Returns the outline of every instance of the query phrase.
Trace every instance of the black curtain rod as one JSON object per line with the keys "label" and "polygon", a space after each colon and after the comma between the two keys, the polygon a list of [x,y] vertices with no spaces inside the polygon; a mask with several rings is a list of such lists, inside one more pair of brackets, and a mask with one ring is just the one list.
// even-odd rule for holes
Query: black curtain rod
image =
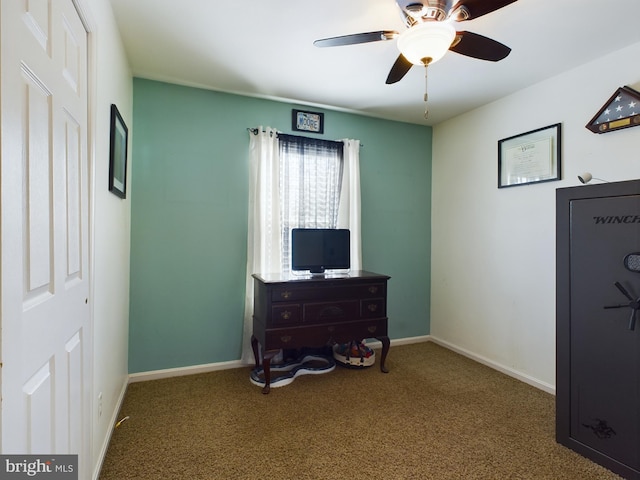
{"label": "black curtain rod", "polygon": [[[253,128],[247,127],[247,131],[248,131],[256,135],[258,134],[259,130],[258,128]],[[262,130],[263,133],[267,132],[265,131],[267,130]]]}
{"label": "black curtain rod", "polygon": [[[257,135],[259,130],[255,126],[254,128],[248,127],[247,126],[247,130],[255,135]],[[360,143],[359,147],[363,147],[365,146],[361,143]],[[267,131],[266,130],[262,130],[263,133]],[[334,141],[339,141],[341,142],[343,140],[336,140]],[[282,133],[280,132],[276,132],[276,136],[278,133]],[[307,138],[314,138],[312,137],[304,137]],[[291,135],[294,136],[296,135]]]}

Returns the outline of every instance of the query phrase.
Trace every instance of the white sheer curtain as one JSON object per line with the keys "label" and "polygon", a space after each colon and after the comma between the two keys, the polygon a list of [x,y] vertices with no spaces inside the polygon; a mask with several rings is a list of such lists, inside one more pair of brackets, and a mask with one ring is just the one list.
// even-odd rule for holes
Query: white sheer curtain
{"label": "white sheer curtain", "polygon": [[[243,363],[254,363],[250,339],[253,327],[253,298],[254,292],[253,273],[277,273],[282,271],[282,222],[281,218],[282,206],[281,189],[279,183],[281,179],[279,145],[276,129],[260,127],[250,131],[249,164],[249,208],[246,281],[242,357]],[[360,141],[348,139],[343,141],[343,164],[338,211],[337,228],[348,228],[351,232],[351,270],[360,270],[362,265],[361,257],[360,196],[360,176],[359,159]]]}
{"label": "white sheer curtain", "polygon": [[344,162],[339,209],[338,214],[338,228],[347,228],[350,230],[351,248],[351,270],[362,270],[361,237],[361,202],[359,157],[360,149],[360,141],[352,139],[344,139]]}
{"label": "white sheer curtain", "polygon": [[277,131],[269,127],[259,127],[250,131],[249,162],[249,200],[246,279],[242,358],[243,363],[253,363],[253,356],[250,340],[253,327],[252,323],[254,287],[252,273],[276,273],[280,271],[281,263],[280,190],[279,192],[280,163],[278,149]]}

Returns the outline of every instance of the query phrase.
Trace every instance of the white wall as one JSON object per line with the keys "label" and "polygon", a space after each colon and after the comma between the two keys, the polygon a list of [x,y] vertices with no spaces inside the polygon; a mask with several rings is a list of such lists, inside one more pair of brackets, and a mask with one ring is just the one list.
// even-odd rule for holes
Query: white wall
{"label": "white wall", "polygon": [[[633,59],[640,58],[640,42],[615,53],[438,125],[434,129],[433,169],[431,333],[434,339],[492,366],[548,391],[555,392],[555,192],[556,188],[580,185],[576,175],[588,170],[596,177],[614,181],[640,178],[640,128],[630,128],[605,134],[593,134],[584,127],[619,87],[626,85],[640,91],[640,73]],[[497,142],[501,139],[556,123],[562,123],[562,181],[497,189]]]}
{"label": "white wall", "polygon": [[[132,76],[109,0],[80,0],[79,4],[86,10],[90,29],[90,43],[93,63],[90,67],[93,80],[93,89],[90,93],[90,119],[93,124],[93,138],[91,143],[93,156],[92,189],[92,262],[93,284],[92,298],[93,314],[93,356],[92,455],[93,477],[97,478],[128,378],[129,258],[130,235],[131,157],[133,94]],[[115,103],[129,129],[129,153],[127,191],[127,199],[123,200],[108,191],[110,124],[110,105]],[[102,393],[102,400],[97,399]]]}

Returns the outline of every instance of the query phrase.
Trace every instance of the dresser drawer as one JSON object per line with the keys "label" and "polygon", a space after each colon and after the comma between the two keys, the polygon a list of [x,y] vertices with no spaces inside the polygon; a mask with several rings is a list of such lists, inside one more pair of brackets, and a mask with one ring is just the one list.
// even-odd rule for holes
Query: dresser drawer
{"label": "dresser drawer", "polygon": [[316,347],[323,346],[330,342],[345,343],[352,340],[361,340],[367,338],[374,338],[387,335],[387,318],[378,318],[370,320],[362,320],[322,325],[298,327],[278,328],[270,329],[264,332],[265,340],[265,350],[271,350],[285,348]]}
{"label": "dresser drawer", "polygon": [[282,304],[273,304],[272,307],[271,323],[274,325],[279,325],[300,324],[302,317],[301,313],[302,309],[300,304]]}
{"label": "dresser drawer", "polygon": [[375,319],[354,321],[332,326],[334,327],[331,332],[331,340],[332,340],[338,343],[345,343],[354,340],[362,340],[368,338],[375,338],[381,336],[387,336],[387,318],[377,318]]}
{"label": "dresser drawer", "polygon": [[372,284],[364,285],[360,287],[360,293],[359,298],[367,298],[382,297],[386,297],[386,284],[382,283],[376,283]]}
{"label": "dresser drawer", "polygon": [[335,300],[386,297],[386,283],[366,283],[353,285],[338,281],[331,282],[328,286],[326,281],[319,285],[307,286],[301,287],[297,286],[285,285],[273,287],[271,291],[271,301],[275,303],[278,302],[297,302],[321,300],[329,298]]}
{"label": "dresser drawer", "polygon": [[305,303],[303,306],[303,321],[305,324],[330,323],[338,321],[353,320],[360,318],[359,300],[346,300],[337,302],[327,302]]}
{"label": "dresser drawer", "polygon": [[361,300],[360,305],[361,310],[359,315],[363,318],[370,318],[381,317],[386,316],[386,303],[384,298],[376,298],[372,299],[367,299]]}

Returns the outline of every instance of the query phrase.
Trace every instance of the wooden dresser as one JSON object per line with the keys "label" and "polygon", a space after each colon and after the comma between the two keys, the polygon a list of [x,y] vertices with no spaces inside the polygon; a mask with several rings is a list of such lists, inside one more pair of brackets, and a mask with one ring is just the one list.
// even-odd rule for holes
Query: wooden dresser
{"label": "wooden dresser", "polygon": [[343,275],[303,276],[276,274],[254,274],[254,307],[252,345],[257,369],[260,365],[259,343],[262,347],[262,363],[265,381],[263,393],[270,393],[270,361],[280,349],[296,349],[304,347],[319,347],[332,343],[346,343],[352,340],[375,338],[382,342],[382,352],[380,358],[380,370],[386,373],[385,362],[390,343],[388,336],[386,304],[388,276],[364,271],[353,271]]}

